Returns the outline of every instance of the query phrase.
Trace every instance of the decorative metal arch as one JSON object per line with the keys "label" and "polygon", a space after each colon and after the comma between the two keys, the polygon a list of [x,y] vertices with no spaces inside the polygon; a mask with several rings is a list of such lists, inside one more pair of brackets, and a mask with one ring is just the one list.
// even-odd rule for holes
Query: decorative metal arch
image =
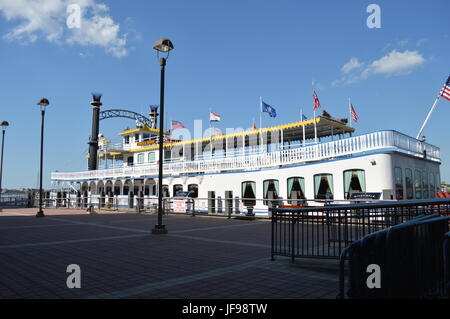
{"label": "decorative metal arch", "polygon": [[132,111],[126,110],[114,109],[110,109],[112,110],[105,110],[100,112],[99,116],[99,120],[103,120],[105,119],[118,117],[127,118],[135,120],[137,120],[141,123],[146,125],[150,127],[151,123],[150,119],[149,119],[143,115]]}

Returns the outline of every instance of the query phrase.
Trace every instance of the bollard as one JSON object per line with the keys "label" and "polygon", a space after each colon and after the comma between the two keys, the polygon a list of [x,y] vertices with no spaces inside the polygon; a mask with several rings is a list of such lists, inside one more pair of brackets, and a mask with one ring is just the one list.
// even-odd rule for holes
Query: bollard
{"label": "bollard", "polygon": [[129,191],[128,196],[128,208],[133,208],[134,206],[134,195],[133,191]]}
{"label": "bollard", "polygon": [[99,209],[103,207],[105,207],[105,193],[102,191],[100,194],[100,198]]}
{"label": "bollard", "polygon": [[88,193],[86,190],[83,195],[83,208],[87,208],[88,204]]}
{"label": "bollard", "polygon": [[222,199],[221,196],[218,196],[217,203],[217,211],[218,213],[222,213],[223,211]]}
{"label": "bollard", "polygon": [[229,218],[230,220],[233,209],[233,192],[231,191],[225,191],[225,212],[228,213],[228,220]]}
{"label": "bollard", "polygon": [[139,194],[138,203],[139,209],[139,213],[142,210],[144,210],[144,195],[143,191],[140,191]]}
{"label": "bollard", "polygon": [[195,217],[195,202],[194,198],[191,198],[192,202],[192,217]]}
{"label": "bollard", "polygon": [[79,191],[77,191],[76,200],[76,204],[77,208],[80,208],[81,206],[81,192]]}
{"label": "bollard", "polygon": [[216,212],[215,203],[215,191],[208,191],[208,212],[210,213],[214,213]]}

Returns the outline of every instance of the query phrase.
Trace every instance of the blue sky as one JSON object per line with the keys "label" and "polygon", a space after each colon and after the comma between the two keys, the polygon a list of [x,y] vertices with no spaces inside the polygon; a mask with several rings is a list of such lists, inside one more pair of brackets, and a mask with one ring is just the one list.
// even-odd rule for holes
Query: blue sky
{"label": "blue sky", "polygon": [[[176,46],[167,64],[166,105],[168,119],[178,120],[192,130],[194,119],[203,119],[206,127],[209,108],[223,117],[218,127],[250,127],[253,119],[259,124],[258,104],[260,95],[277,110],[277,118],[264,117],[264,126],[291,122],[299,119],[301,106],[307,116],[312,116],[311,81],[315,82],[322,107],[336,117],[348,117],[347,101],[350,96],[361,120],[355,126],[358,134],[385,129],[394,129],[415,137],[436,96],[450,72],[449,0],[422,1],[360,1],[252,1],[210,1],[159,1],[137,0],[130,1],[62,0],[0,0],[0,83],[1,119],[11,122],[6,137],[3,184],[7,188],[36,186],[38,173],[40,116],[36,101],[47,96],[51,104],[47,110],[45,142],[45,185],[50,186],[50,171],[86,170],[86,154],[91,122],[90,92],[103,92],[103,109],[124,108],[147,114],[149,104],[159,104],[159,67],[152,43],[162,37],[169,37]],[[447,127],[450,114],[450,103],[442,98],[424,133],[428,142],[441,147],[443,164],[441,168],[442,180],[450,180],[450,146]],[[81,30],[67,29],[65,7],[71,3],[80,3],[84,9]],[[101,122],[101,133],[118,140],[117,133],[134,122],[120,119],[113,119]],[[381,29],[368,29],[366,7],[373,2],[381,7]]]}

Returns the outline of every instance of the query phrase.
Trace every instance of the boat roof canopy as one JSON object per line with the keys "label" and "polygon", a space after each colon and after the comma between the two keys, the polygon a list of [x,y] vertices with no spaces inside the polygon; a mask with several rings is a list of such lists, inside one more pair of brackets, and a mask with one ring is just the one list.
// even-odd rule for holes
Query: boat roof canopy
{"label": "boat roof canopy", "polygon": [[[326,117],[320,116],[314,119],[305,120],[277,126],[253,130],[253,129],[241,132],[226,134],[210,137],[185,141],[181,141],[166,143],[165,142],[164,147],[171,147],[186,144],[193,144],[198,143],[207,144],[212,141],[216,141],[247,136],[259,135],[262,131],[263,136],[268,136],[263,138],[263,143],[268,144],[272,143],[271,137],[273,132],[278,133],[282,131],[284,142],[303,141],[303,126],[305,129],[305,140],[314,139],[315,137],[315,127],[314,122],[316,122],[317,132],[317,137],[319,138],[348,133],[353,133],[355,129],[348,126],[342,121]],[[134,149],[130,152],[133,152],[156,149],[160,146],[156,144],[148,147]]]}

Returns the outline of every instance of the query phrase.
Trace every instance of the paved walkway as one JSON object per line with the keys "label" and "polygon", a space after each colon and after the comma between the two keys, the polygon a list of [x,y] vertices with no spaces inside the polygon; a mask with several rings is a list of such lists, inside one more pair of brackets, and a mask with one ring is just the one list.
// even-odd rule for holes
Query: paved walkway
{"label": "paved walkway", "polygon": [[[45,218],[35,218],[36,209],[11,209],[0,212],[0,298],[211,298],[251,299],[266,298],[335,298],[338,287],[338,274],[337,261],[301,260],[292,263],[281,257],[274,261],[270,261],[270,222],[262,220],[251,221],[213,217],[169,215],[163,219],[169,231],[169,235],[151,235],[151,230],[156,222],[156,216],[127,213],[102,213],[88,216],[84,211],[63,209],[47,209]],[[66,281],[69,274],[66,270],[69,264],[78,264],[81,269],[81,289],[67,289]]]}

